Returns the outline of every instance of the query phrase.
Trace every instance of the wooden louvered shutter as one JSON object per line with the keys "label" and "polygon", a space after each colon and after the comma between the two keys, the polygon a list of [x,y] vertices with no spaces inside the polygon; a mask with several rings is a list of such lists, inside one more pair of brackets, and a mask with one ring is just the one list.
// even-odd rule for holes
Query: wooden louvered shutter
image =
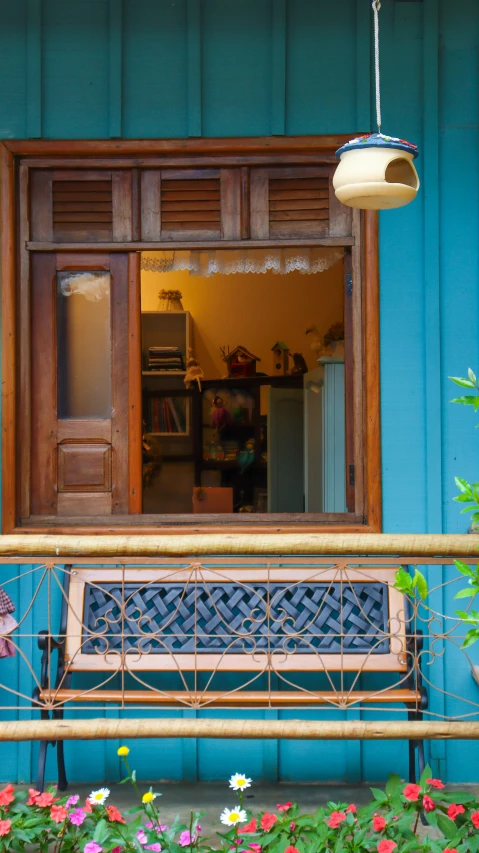
{"label": "wooden louvered shutter", "polygon": [[339,203],[336,198],[332,186],[332,169],[326,165],[319,167],[298,167],[272,168],[252,167],[250,171],[251,225],[251,238],[258,240],[281,240],[319,238],[349,234],[351,227],[351,211]]}
{"label": "wooden louvered shutter", "polygon": [[132,240],[133,202],[131,170],[34,170],[31,176],[31,240],[61,243],[90,242],[122,242]]}

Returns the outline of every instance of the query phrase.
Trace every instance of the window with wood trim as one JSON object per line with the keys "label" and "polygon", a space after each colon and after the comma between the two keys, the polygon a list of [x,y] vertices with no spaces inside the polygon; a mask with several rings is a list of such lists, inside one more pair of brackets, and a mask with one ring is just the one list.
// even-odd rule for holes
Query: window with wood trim
{"label": "window with wood trim", "polygon": [[[294,528],[363,531],[380,529],[377,234],[375,214],[353,212],[338,202],[332,188],[334,145],[306,139],[289,141],[237,140],[217,147],[215,142],[152,144],[137,162],[131,142],[105,154],[105,143],[75,143],[75,154],[55,154],[55,143],[13,143],[18,195],[14,213],[19,262],[15,275],[16,321],[3,334],[14,334],[19,370],[14,396],[15,453],[4,481],[4,529],[99,530],[120,526],[140,532],[180,526],[197,529]],[[342,315],[330,317],[344,325],[343,343],[331,350],[326,305],[336,287]],[[194,293],[196,318],[188,305],[170,305],[182,280],[185,292]],[[226,323],[210,308],[215,302],[231,313]],[[262,327],[263,341],[253,335],[253,326]],[[282,291],[290,293],[290,301],[281,302]],[[222,324],[232,339],[222,339]]]}

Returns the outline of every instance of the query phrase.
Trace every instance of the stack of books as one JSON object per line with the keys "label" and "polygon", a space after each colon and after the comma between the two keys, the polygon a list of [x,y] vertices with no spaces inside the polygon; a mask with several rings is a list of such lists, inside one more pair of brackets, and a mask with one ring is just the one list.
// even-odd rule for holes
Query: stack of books
{"label": "stack of books", "polygon": [[148,431],[154,433],[187,433],[186,408],[186,401],[179,398],[162,397],[152,396],[148,402]]}
{"label": "stack of books", "polygon": [[184,358],[182,353],[178,347],[161,347],[153,346],[149,348],[148,359],[148,370],[157,371],[167,371],[172,372],[184,370]]}

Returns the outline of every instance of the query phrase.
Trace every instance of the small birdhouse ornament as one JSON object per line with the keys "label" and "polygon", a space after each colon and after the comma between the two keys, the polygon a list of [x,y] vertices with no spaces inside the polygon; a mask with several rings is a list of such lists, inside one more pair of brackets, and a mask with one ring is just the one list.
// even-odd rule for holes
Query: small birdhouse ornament
{"label": "small birdhouse ornament", "polygon": [[343,204],[355,208],[377,210],[401,207],[413,201],[419,189],[420,183],[413,161],[418,155],[417,146],[402,139],[385,135],[381,131],[380,77],[379,62],[379,18],[380,0],[373,0],[372,6],[374,18],[376,94],[377,133],[353,139],[337,150],[336,155],[341,159],[333,178],[333,186],[337,197]]}
{"label": "small birdhouse ornament", "polygon": [[272,348],[273,358],[273,362],[272,375],[287,375],[289,367],[289,349],[283,341],[277,341]]}

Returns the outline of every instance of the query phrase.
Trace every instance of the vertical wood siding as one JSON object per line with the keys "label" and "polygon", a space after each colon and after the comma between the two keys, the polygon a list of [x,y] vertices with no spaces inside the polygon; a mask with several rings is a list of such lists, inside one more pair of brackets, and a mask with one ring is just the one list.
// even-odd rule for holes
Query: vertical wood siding
{"label": "vertical wood siding", "polygon": [[[364,0],[165,0],[0,0],[0,137],[91,138],[119,137],[136,138],[245,135],[353,133],[373,128],[370,63],[370,4]],[[381,9],[383,110],[384,130],[418,142],[421,152],[418,167],[423,187],[416,202],[407,208],[382,214],[380,231],[382,420],[384,528],[387,532],[465,532],[468,522],[453,502],[455,474],[479,480],[478,438],[472,414],[448,404],[454,390],[446,377],[479,365],[479,6],[475,0],[389,1]],[[257,779],[380,780],[390,770],[406,773],[406,745],[394,742],[379,751],[374,744],[231,743],[166,741],[154,746],[140,741],[135,750],[139,772],[146,778],[215,779],[241,768]],[[432,744],[434,774],[443,774],[451,781],[477,781],[479,744]],[[87,769],[77,744],[66,745],[71,781],[113,779],[119,775],[114,743],[91,744]],[[37,747],[3,744],[1,777],[28,780]],[[451,647],[443,663],[447,690],[477,701],[479,689]],[[458,713],[457,701],[432,695],[433,712]],[[19,682],[17,661],[0,661],[1,681]],[[15,589],[15,596],[29,598],[32,581],[27,578]],[[11,575],[13,567],[1,567],[1,578]],[[298,716],[284,710],[268,715]],[[35,644],[25,639],[27,656]]]}

